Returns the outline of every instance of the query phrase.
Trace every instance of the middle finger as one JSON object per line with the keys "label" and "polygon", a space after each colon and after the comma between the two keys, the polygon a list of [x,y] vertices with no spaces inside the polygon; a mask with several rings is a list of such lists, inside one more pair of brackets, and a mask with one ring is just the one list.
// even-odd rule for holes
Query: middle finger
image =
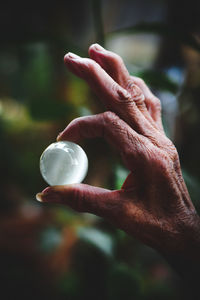
{"label": "middle finger", "polygon": [[107,50],[102,47],[98,44],[94,44],[89,47],[89,53],[90,57],[98,63],[115,81],[130,93],[133,97],[133,99],[136,92],[137,94],[138,88],[143,93],[144,97],[145,98],[140,98],[138,102],[137,99],[134,99],[138,108],[155,128],[155,123],[150,113],[147,108],[146,103],[146,90],[145,93],[143,91],[137,83],[130,75],[121,57],[117,54],[113,52]]}
{"label": "middle finger", "polygon": [[113,80],[101,67],[101,66],[91,59],[87,58],[82,58],[78,56],[71,53],[65,55],[64,61],[67,67],[71,71],[76,75],[84,79],[104,103],[107,108],[111,110],[117,114],[132,127],[139,133],[144,134],[142,135],[152,136],[155,129],[151,124],[144,116],[138,108],[134,100],[138,101],[144,97],[144,96],[139,88],[135,89],[134,95],[132,95],[126,90]]}

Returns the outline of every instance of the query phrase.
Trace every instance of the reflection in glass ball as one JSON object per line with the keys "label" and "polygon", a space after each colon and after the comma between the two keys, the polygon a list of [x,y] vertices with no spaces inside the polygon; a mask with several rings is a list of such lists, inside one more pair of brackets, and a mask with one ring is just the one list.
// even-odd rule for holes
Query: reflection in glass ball
{"label": "reflection in glass ball", "polygon": [[80,183],[85,178],[88,168],[88,160],[86,155],[83,149],[78,145],[72,142],[66,141],[63,141],[54,143],[48,146],[42,154],[40,160],[40,170],[43,177],[46,182],[50,185],[63,185],[67,184]]}

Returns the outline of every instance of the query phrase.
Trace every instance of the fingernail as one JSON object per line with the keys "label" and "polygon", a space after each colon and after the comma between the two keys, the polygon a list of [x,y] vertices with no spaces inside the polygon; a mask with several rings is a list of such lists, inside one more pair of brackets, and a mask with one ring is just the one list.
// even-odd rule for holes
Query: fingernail
{"label": "fingernail", "polygon": [[105,51],[105,49],[103,47],[96,43],[96,44],[93,45],[93,48],[98,51]]}
{"label": "fingernail", "polygon": [[63,131],[59,133],[56,139],[58,141],[59,141],[61,136],[62,136],[63,132]]}
{"label": "fingernail", "polygon": [[42,200],[41,193],[37,193],[36,196],[36,200],[40,202],[44,202]]}
{"label": "fingernail", "polygon": [[68,53],[64,56],[64,59],[80,59],[80,56],[77,55],[73,53],[70,52]]}
{"label": "fingernail", "polygon": [[46,187],[42,192],[43,195],[46,195],[52,192],[51,187]]}
{"label": "fingernail", "polygon": [[51,187],[48,187],[44,189],[41,193],[37,193],[36,196],[37,201],[42,202],[59,202],[60,198],[59,192],[54,190],[53,191]]}

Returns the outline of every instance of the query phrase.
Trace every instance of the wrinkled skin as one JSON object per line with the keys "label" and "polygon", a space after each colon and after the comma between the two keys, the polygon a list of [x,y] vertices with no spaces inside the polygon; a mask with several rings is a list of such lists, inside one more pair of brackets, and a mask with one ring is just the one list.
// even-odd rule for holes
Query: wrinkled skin
{"label": "wrinkled skin", "polygon": [[80,212],[89,212],[105,218],[122,230],[164,254],[180,254],[187,257],[198,257],[199,245],[199,218],[192,203],[182,176],[178,154],[174,145],[166,136],[162,126],[160,101],[151,92],[142,79],[130,76],[121,58],[116,54],[106,50],[96,43],[89,48],[89,58],[82,58],[71,53],[66,54],[64,61],[68,69],[76,75],[84,79],[104,104],[107,110],[100,114],[76,119],[71,122],[57,138],[59,140],[68,140],[78,143],[81,139],[99,137],[103,137],[117,149],[130,173],[126,179],[121,189],[112,191],[83,184],[76,184],[65,186],[48,187],[42,193],[36,194],[39,201],[65,204]]}

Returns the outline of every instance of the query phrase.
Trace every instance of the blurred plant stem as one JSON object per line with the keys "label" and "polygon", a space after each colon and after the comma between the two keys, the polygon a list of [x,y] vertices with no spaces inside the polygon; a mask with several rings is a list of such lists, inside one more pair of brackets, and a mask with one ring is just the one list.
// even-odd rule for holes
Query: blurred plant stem
{"label": "blurred plant stem", "polygon": [[95,36],[96,42],[103,46],[105,45],[105,41],[104,32],[102,16],[102,1],[100,0],[91,0],[92,13],[94,22]]}

